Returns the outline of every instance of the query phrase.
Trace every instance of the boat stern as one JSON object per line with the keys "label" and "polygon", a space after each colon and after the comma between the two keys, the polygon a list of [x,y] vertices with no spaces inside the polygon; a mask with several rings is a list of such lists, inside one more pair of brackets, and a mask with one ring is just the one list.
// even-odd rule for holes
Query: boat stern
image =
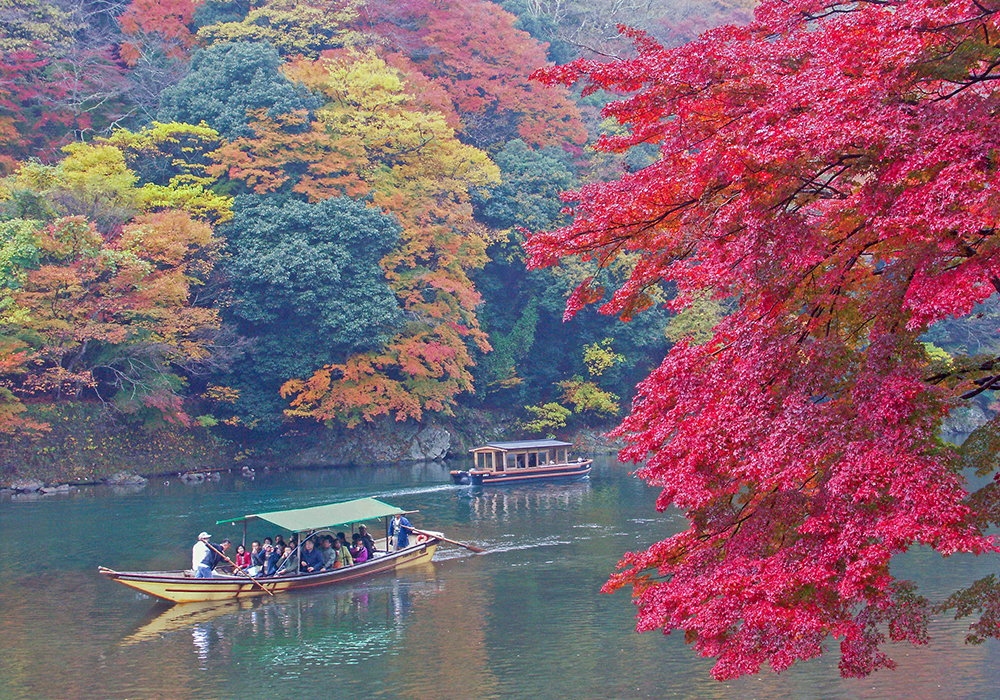
{"label": "boat stern", "polygon": [[472,483],[470,475],[468,471],[458,470],[451,470],[450,474],[454,484],[459,485],[467,485]]}

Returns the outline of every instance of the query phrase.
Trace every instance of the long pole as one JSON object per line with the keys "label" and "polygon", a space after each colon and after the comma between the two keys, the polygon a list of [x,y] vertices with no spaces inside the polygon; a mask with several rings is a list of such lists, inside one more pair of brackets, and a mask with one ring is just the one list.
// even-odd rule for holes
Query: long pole
{"label": "long pole", "polygon": [[408,529],[419,534],[425,535],[425,536],[441,540],[470,550],[476,553],[482,553],[487,550],[478,547],[466,544],[450,539],[439,534],[436,534],[420,530],[411,526]]}
{"label": "long pole", "polygon": [[210,542],[206,542],[206,545],[220,556],[227,562],[233,566],[235,570],[243,574],[259,587],[272,597],[274,597],[273,593],[265,587],[256,579],[230,559],[221,551],[214,547]]}

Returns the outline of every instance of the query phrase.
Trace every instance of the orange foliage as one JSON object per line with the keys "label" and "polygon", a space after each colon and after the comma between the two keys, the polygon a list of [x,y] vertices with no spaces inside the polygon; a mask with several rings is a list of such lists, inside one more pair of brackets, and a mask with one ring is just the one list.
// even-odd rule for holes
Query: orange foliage
{"label": "orange foliage", "polygon": [[209,168],[209,173],[215,177],[224,174],[233,180],[242,182],[255,193],[262,194],[286,190],[305,195],[311,202],[339,195],[357,197],[367,193],[367,186],[357,173],[368,165],[364,149],[356,140],[330,135],[319,122],[310,122],[307,111],[302,110],[271,117],[263,110],[256,110],[249,125],[254,133],[254,138],[240,138],[220,148],[211,155],[219,164]]}
{"label": "orange foliage", "polygon": [[[209,355],[201,331],[218,327],[217,311],[191,305],[191,289],[207,276],[215,262],[217,244],[210,227],[182,211],[171,210],[140,216],[125,226],[118,239],[106,244],[92,223],[81,217],[65,217],[35,235],[40,265],[23,271],[19,289],[11,290],[9,315],[16,315],[31,348],[23,350],[22,376],[9,386],[18,394],[45,394],[51,396],[79,396],[85,391],[101,392],[128,390],[142,403],[165,410],[165,416],[183,419],[171,365],[197,363]],[[6,355],[6,363],[14,362],[15,355]]]}
{"label": "orange foliage", "polygon": [[124,34],[131,38],[120,45],[120,55],[128,65],[134,67],[139,61],[144,50],[154,37],[167,57],[174,58],[184,57],[196,44],[198,39],[190,30],[193,13],[204,0],[133,0],[119,18],[120,26]]}
{"label": "orange foliage", "polygon": [[397,215],[404,232],[395,250],[383,259],[382,266],[406,313],[407,323],[380,352],[351,356],[346,362],[322,368],[309,379],[286,382],[281,394],[292,399],[291,414],[346,421],[349,425],[390,413],[398,419],[419,418],[424,410],[448,411],[458,393],[472,390],[470,342],[485,351],[490,347],[474,311],[481,300],[467,272],[485,263],[485,244],[474,232],[468,186],[495,180],[498,171],[482,152],[458,142],[444,115],[428,110],[425,101],[413,93],[404,76],[373,54],[328,54],[316,62],[297,62],[288,68],[289,76],[323,92],[331,101],[317,113],[325,133],[352,141],[364,151],[365,159],[356,161],[356,175],[367,183],[374,204]]}

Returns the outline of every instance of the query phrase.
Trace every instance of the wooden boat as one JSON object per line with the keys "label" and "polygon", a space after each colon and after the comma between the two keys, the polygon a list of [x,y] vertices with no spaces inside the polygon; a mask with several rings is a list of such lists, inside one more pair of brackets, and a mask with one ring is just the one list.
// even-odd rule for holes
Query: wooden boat
{"label": "wooden boat", "polygon": [[569,449],[573,444],[554,440],[535,440],[515,442],[493,442],[471,450],[474,466],[469,471],[455,470],[450,471],[454,483],[478,485],[523,482],[533,480],[560,479],[582,479],[590,473],[593,460],[580,458],[570,462]]}
{"label": "wooden boat", "polygon": [[386,519],[386,537],[376,541],[376,556],[363,563],[327,571],[303,574],[297,573],[255,578],[258,584],[243,574],[217,574],[212,578],[195,578],[193,570],[122,572],[99,566],[99,573],[115,581],[161,599],[177,603],[228,600],[252,596],[266,595],[264,588],[274,594],[294,590],[324,586],[390,572],[429,562],[441,540],[434,536],[441,533],[429,532],[425,534],[411,533],[409,546],[394,552],[388,552],[388,519],[404,510],[372,498],[365,498],[352,501],[291,510],[252,514],[228,520],[218,521],[218,525],[243,522],[244,526],[251,520],[261,520],[296,534],[301,545],[310,537],[331,532],[331,528],[380,519]]}

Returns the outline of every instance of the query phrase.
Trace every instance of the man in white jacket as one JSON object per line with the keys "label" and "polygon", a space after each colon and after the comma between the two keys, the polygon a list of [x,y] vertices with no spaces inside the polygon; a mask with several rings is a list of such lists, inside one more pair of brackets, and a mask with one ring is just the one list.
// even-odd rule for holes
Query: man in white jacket
{"label": "man in white jacket", "polygon": [[209,563],[212,559],[211,555],[212,553],[208,545],[208,542],[211,536],[206,532],[201,532],[198,537],[198,541],[193,545],[192,552],[192,569],[194,570],[196,578],[213,578],[213,573],[212,568]]}

